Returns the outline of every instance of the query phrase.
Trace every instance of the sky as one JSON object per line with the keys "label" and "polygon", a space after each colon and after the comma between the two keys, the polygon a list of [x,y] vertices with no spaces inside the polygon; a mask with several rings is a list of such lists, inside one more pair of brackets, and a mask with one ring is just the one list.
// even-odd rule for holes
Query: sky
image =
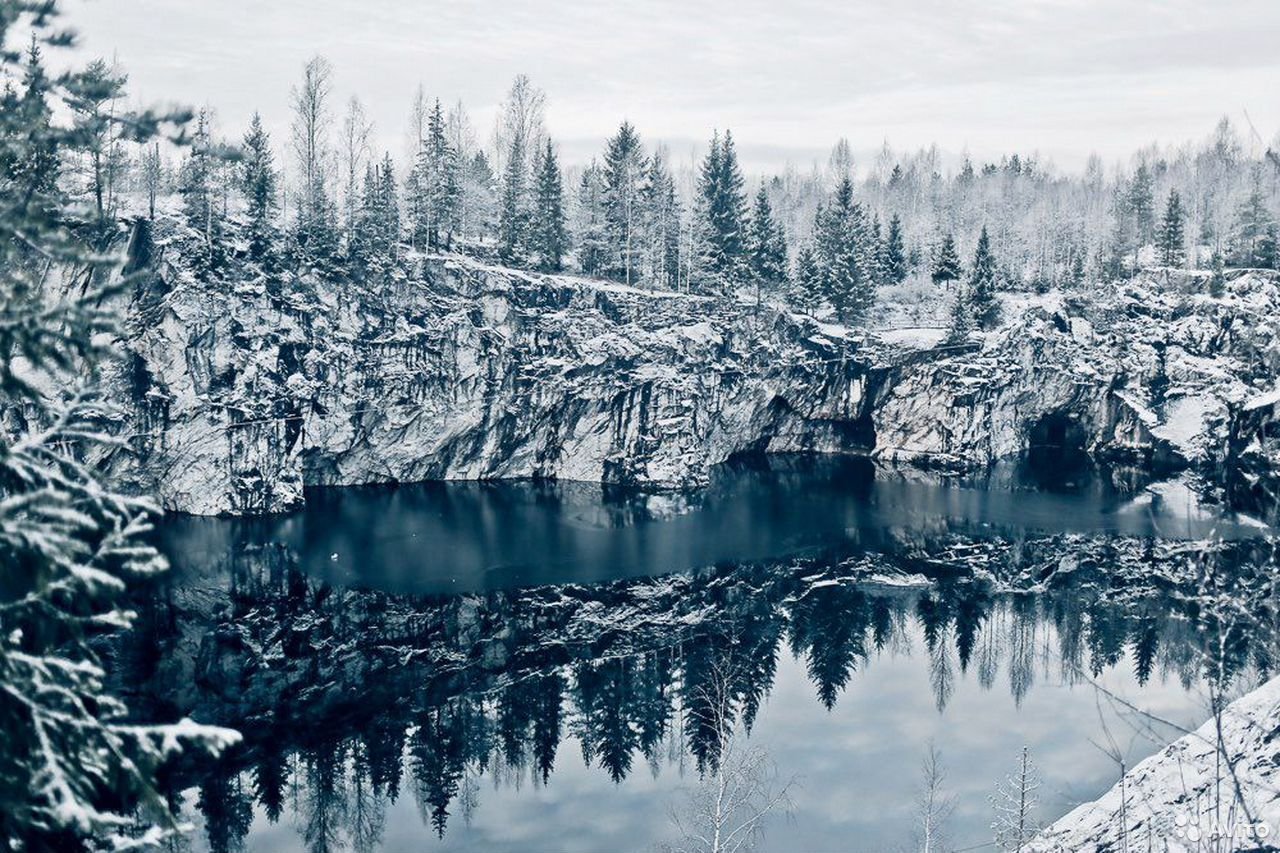
{"label": "sky", "polygon": [[1079,169],[1092,151],[1113,163],[1147,144],[1200,140],[1226,114],[1251,141],[1248,119],[1268,143],[1280,129],[1280,0],[683,0],[472,0],[202,0],[66,0],[64,7],[88,54],[117,57],[130,75],[130,91],[142,101],[212,106],[224,133],[237,137],[256,108],[280,145],[287,136],[289,91],[309,57],[321,53],[335,66],[335,115],[349,96],[358,94],[375,122],[375,144],[399,156],[406,150],[409,106],[418,84],[447,104],[462,98],[484,140],[490,135],[498,104],[515,74],[524,73],[547,92],[547,125],[568,163],[589,158],[624,117],[649,141],[665,141],[677,162],[691,158],[715,128],[731,128],[748,172],[776,171],[789,161],[806,168],[846,136],[863,166],[885,142],[902,151],[935,143],[952,160],[965,150],[981,161],[1014,151],[1037,152],[1064,170]]}

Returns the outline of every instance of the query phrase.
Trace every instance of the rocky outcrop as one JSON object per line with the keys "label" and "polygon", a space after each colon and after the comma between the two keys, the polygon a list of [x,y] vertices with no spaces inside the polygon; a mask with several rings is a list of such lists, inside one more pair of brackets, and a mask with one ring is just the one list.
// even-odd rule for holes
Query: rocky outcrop
{"label": "rocky outcrop", "polygon": [[1008,299],[1005,327],[960,346],[911,345],[748,302],[652,291],[565,276],[528,274],[452,256],[418,258],[375,280],[337,283],[308,276],[260,276],[234,285],[199,283],[169,250],[133,303],[132,355],[119,380],[135,411],[136,479],[168,509],[199,514],[254,514],[288,510],[303,501],[303,486],[439,479],[552,478],[624,484],[656,489],[701,487],[711,466],[743,452],[852,452],[953,467],[984,465],[1037,444],[1077,446],[1094,454],[1211,466],[1227,459],[1236,411],[1271,386],[1275,360],[1276,282],[1251,275],[1234,282],[1222,298],[1187,295],[1143,281],[1097,305],[1073,305],[1057,297]]}
{"label": "rocky outcrop", "polygon": [[1275,321],[1280,294],[1274,275],[1250,273],[1229,282],[1220,297],[1209,296],[1195,279],[1177,282],[1144,277],[1091,301],[1071,301],[1054,294],[1039,298],[1006,298],[1006,326],[986,336],[982,350],[896,372],[873,407],[878,453],[918,461],[936,458],[954,464],[991,462],[1037,445],[1078,448],[1100,457],[1147,463],[1196,466],[1217,474],[1253,440],[1262,441],[1274,403],[1258,396],[1272,388],[1280,360],[1280,328]]}
{"label": "rocky outcrop", "polygon": [[198,285],[173,266],[163,267],[153,286],[165,293],[132,342],[134,396],[142,423],[141,456],[165,507],[186,512],[247,514],[285,510],[302,500],[302,485],[457,479],[545,477],[662,487],[695,487],[704,483],[710,466],[742,451],[871,451],[875,440],[866,417],[874,357],[862,340],[814,335],[811,328],[778,311],[563,277],[529,275],[454,258],[427,258],[411,277],[394,279],[367,293],[358,285],[337,290],[303,278],[286,293],[274,293],[261,281],[226,293]]}

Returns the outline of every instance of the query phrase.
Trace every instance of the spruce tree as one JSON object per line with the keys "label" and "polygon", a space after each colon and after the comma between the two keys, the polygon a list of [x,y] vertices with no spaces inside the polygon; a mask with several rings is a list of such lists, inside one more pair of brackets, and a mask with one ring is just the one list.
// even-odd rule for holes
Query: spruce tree
{"label": "spruce tree", "polygon": [[632,125],[624,121],[607,144],[603,164],[603,172],[605,191],[605,209],[609,240],[609,260],[606,272],[612,277],[630,284],[635,278],[642,247],[639,233],[642,222],[642,199],[647,163],[642,151],[640,138]]}
{"label": "spruce tree", "polygon": [[426,135],[414,165],[414,180],[410,191],[420,194],[414,206],[417,216],[414,225],[415,241],[422,247],[433,250],[450,246],[455,228],[461,191],[458,165],[456,155],[446,137],[445,121],[441,103],[437,98],[427,120]]}
{"label": "spruce tree", "polygon": [[526,153],[519,137],[513,137],[507,153],[506,163],[503,174],[499,213],[499,254],[507,263],[518,263],[524,260],[528,246],[528,226],[529,214],[525,202]]}
{"label": "spruce tree", "polygon": [[277,179],[268,135],[263,127],[259,113],[255,111],[241,147],[240,186],[247,203],[247,227],[250,259],[260,262],[267,260],[273,248],[276,234],[272,219],[276,209]]}
{"label": "spruce tree", "polygon": [[183,200],[183,211],[187,224],[197,235],[191,254],[191,262],[197,277],[207,281],[225,262],[224,229],[221,206],[217,203],[214,184],[215,152],[206,112],[202,110],[198,116],[188,156],[181,169],[179,190]]}
{"label": "spruce tree", "polygon": [[987,229],[984,224],[980,234],[969,279],[967,299],[974,322],[981,328],[990,328],[998,321],[998,304],[995,293],[997,280],[997,265],[990,248],[990,243]]}
{"label": "spruce tree", "polygon": [[[155,846],[179,826],[156,780],[163,765],[190,746],[216,753],[235,740],[235,733],[191,724],[148,725],[111,694],[101,657],[103,635],[133,622],[130,585],[166,569],[148,535],[156,505],[118,489],[96,463],[128,445],[111,431],[128,420],[99,385],[117,369],[123,328],[116,311],[148,272],[131,272],[119,244],[93,245],[74,226],[78,214],[60,175],[59,160],[82,144],[75,128],[51,120],[90,82],[74,69],[49,77],[40,50],[32,48],[24,67],[8,53],[0,53],[0,79],[24,78],[24,92],[0,95],[0,234],[0,335],[0,409],[16,414],[0,433],[0,554],[4,591],[0,611],[0,836],[6,848],[32,850],[123,849],[147,833]],[[54,5],[0,2],[0,44],[27,30],[44,45],[66,45]],[[172,137],[185,115],[119,112],[108,119],[141,143],[163,130]],[[83,287],[49,288],[51,268]]]}
{"label": "spruce tree", "polygon": [[699,270],[704,286],[724,291],[741,282],[744,274],[744,183],[731,134],[727,132],[722,140],[715,134],[699,173],[697,245]]}
{"label": "spruce tree", "polygon": [[533,249],[541,269],[554,272],[562,269],[568,241],[563,203],[563,188],[561,172],[552,142],[547,138],[544,151],[539,162],[532,232]]}
{"label": "spruce tree", "polygon": [[886,245],[879,216],[877,213],[873,218],[867,234],[867,245],[865,255],[868,275],[872,283],[877,286],[887,283],[886,272],[887,268]]}
{"label": "spruce tree", "polygon": [[1150,171],[1145,164],[1141,164],[1136,171],[1130,186],[1128,203],[1128,207],[1133,219],[1134,234],[1139,248],[1153,240],[1155,225],[1155,218],[1153,184]]}
{"label": "spruce tree", "polygon": [[579,269],[585,274],[594,276],[602,274],[608,255],[609,247],[605,214],[605,191],[603,177],[597,163],[593,160],[582,173],[578,190],[576,228],[577,257]]}
{"label": "spruce tree", "polygon": [[936,255],[931,277],[935,284],[943,284],[960,279],[962,275],[961,263],[957,252],[953,236],[949,232],[944,237]]}
{"label": "spruce tree", "polygon": [[876,297],[876,284],[870,271],[870,255],[867,249],[870,229],[860,204],[854,201],[854,185],[847,176],[840,183],[830,204],[820,208],[814,218],[814,256],[823,285],[822,290],[838,319],[847,323],[862,319]]}
{"label": "spruce tree", "polygon": [[496,177],[488,159],[483,151],[477,151],[466,165],[464,180],[464,191],[467,208],[471,213],[470,227],[474,229],[475,237],[482,241],[497,232],[497,200]]}
{"label": "spruce tree", "polygon": [[1225,262],[1222,252],[1215,250],[1210,260],[1210,265],[1211,273],[1209,281],[1209,292],[1212,297],[1221,297],[1225,290],[1226,281],[1225,272]]}
{"label": "spruce tree", "polygon": [[822,278],[812,248],[805,244],[798,253],[792,283],[791,303],[800,311],[812,314],[822,301]]}
{"label": "spruce tree", "polygon": [[1265,259],[1259,257],[1258,248],[1272,224],[1273,220],[1263,195],[1259,170],[1256,166],[1253,171],[1252,187],[1249,194],[1241,204],[1237,214],[1237,224],[1234,242],[1234,262],[1242,266],[1255,267],[1266,267]]}
{"label": "spruce tree", "polygon": [[847,176],[840,183],[830,204],[819,209],[815,216],[814,233],[814,256],[822,283],[822,291],[841,322],[853,322],[862,318],[874,300],[874,282],[868,273],[866,245],[869,232],[861,206],[853,200],[852,182]]}
{"label": "spruce tree", "polygon": [[1133,253],[1135,270],[1139,242],[1135,238],[1131,205],[1132,194],[1124,191],[1122,186],[1117,186],[1112,201],[1113,228],[1106,258],[1106,271],[1113,280],[1123,278],[1127,271],[1129,253]]}
{"label": "spruce tree", "polygon": [[358,206],[350,231],[348,250],[349,261],[357,271],[367,270],[370,266],[374,255],[377,230],[377,204],[379,195],[378,170],[372,162],[366,162]]}
{"label": "spruce tree", "polygon": [[780,225],[775,221],[766,190],[762,184],[756,195],[748,230],[747,257],[752,276],[758,283],[770,286],[783,282],[787,276],[787,249],[784,234]]}
{"label": "spruce tree", "polygon": [[1184,215],[1178,190],[1171,190],[1157,236],[1157,249],[1161,265],[1168,267],[1181,267],[1185,261]]}
{"label": "spruce tree", "polygon": [[908,262],[905,250],[900,217],[896,213],[890,220],[888,233],[885,243],[885,278],[888,283],[894,284],[902,282],[908,274]]}
{"label": "spruce tree", "polygon": [[656,287],[674,289],[679,284],[681,247],[680,243],[681,211],[674,178],[667,167],[664,152],[659,148],[649,159],[649,172],[642,193],[646,253],[644,274]]}
{"label": "spruce tree", "polygon": [[375,235],[374,248],[376,253],[391,263],[397,259],[401,235],[401,219],[399,209],[394,163],[389,152],[384,152],[384,157],[377,173],[377,182],[378,188],[374,213]]}
{"label": "spruce tree", "polygon": [[1261,269],[1274,270],[1280,270],[1280,226],[1273,222],[1266,229],[1256,245],[1254,255],[1255,265]]}

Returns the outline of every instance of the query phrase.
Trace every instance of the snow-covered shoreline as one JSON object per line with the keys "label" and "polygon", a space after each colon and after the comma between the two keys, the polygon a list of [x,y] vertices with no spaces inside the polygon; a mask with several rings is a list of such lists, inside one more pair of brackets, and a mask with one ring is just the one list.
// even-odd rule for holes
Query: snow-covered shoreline
{"label": "snow-covered shoreline", "polygon": [[1280,677],[1275,677],[1224,707],[1219,715],[1135,766],[1114,787],[1097,800],[1079,806],[1044,830],[1026,850],[1036,853],[1160,850],[1177,853],[1200,851],[1272,849],[1280,842],[1280,763],[1276,740],[1280,732]]}

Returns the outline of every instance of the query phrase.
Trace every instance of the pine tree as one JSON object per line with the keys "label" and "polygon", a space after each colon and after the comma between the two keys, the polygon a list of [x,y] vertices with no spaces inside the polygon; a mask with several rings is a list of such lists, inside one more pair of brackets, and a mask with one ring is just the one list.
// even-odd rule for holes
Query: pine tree
{"label": "pine tree", "polygon": [[274,244],[276,233],[272,220],[276,209],[277,181],[269,138],[262,124],[260,115],[255,111],[248,131],[243,140],[240,167],[240,186],[247,203],[249,257],[260,262],[267,260]]}
{"label": "pine tree", "polygon": [[101,59],[92,60],[68,88],[67,104],[75,131],[74,144],[67,153],[80,175],[76,194],[87,199],[90,212],[88,225],[94,242],[104,248],[114,234],[117,209],[116,198],[116,183],[125,166],[121,142],[121,128],[114,118],[128,78]]}
{"label": "pine tree", "polygon": [[962,275],[962,269],[953,236],[948,232],[944,237],[936,256],[931,277],[935,284],[943,284],[960,279]]}
{"label": "pine tree", "polygon": [[896,213],[890,221],[888,234],[885,243],[885,280],[889,283],[894,284],[902,282],[908,274],[908,264],[904,245],[901,220]]}
{"label": "pine tree", "polygon": [[1181,200],[1177,190],[1171,190],[1157,236],[1157,249],[1161,265],[1169,267],[1180,267],[1185,262],[1184,215],[1181,204]]}
{"label": "pine tree", "polygon": [[156,201],[161,189],[162,182],[164,178],[164,166],[160,154],[159,143],[151,143],[143,146],[139,165],[140,181],[148,202],[148,219],[155,220]]}
{"label": "pine tree", "polygon": [[[160,843],[177,825],[155,779],[162,764],[190,746],[216,753],[235,740],[235,733],[193,725],[155,726],[130,718],[126,707],[110,693],[100,654],[102,634],[130,624],[129,583],[164,571],[165,563],[146,537],[156,508],[150,501],[116,492],[92,461],[117,450],[121,441],[107,433],[125,417],[98,386],[118,356],[123,329],[115,310],[147,273],[128,272],[122,252],[103,250],[73,228],[77,214],[60,181],[59,159],[82,143],[75,128],[49,120],[91,82],[73,69],[51,79],[34,44],[23,68],[8,52],[0,54],[0,79],[24,78],[24,93],[0,95],[0,233],[22,237],[0,239],[0,396],[6,411],[19,412],[0,433],[0,560],[5,588],[0,613],[0,837],[7,848],[30,850],[75,850],[101,846],[123,848],[153,823],[152,843]],[[44,44],[65,45],[53,5],[26,6],[0,3],[0,43],[8,43],[13,30],[30,31]],[[175,114],[116,114],[108,119],[141,143],[185,117]],[[84,287],[55,291],[45,285],[51,264]]]}
{"label": "pine tree", "polygon": [[974,322],[982,328],[991,328],[998,320],[998,303],[995,295],[997,275],[997,265],[990,248],[990,243],[987,229],[984,225],[981,231],[974,258],[969,281],[969,291],[967,298]]}
{"label": "pine tree", "polygon": [[561,172],[552,142],[548,138],[538,166],[535,206],[532,227],[532,248],[541,269],[548,271],[560,271],[563,266],[563,258],[568,248],[568,240],[565,215],[563,208],[563,188]]}
{"label": "pine tree", "polygon": [[206,280],[225,263],[224,228],[221,206],[216,201],[214,183],[215,153],[206,111],[199,112],[189,154],[181,169],[179,190],[183,199],[183,210],[187,225],[199,235],[191,252],[192,265],[197,276]]}
{"label": "pine tree", "polygon": [[609,261],[606,269],[610,276],[629,284],[633,282],[641,250],[639,232],[642,222],[642,197],[647,168],[647,163],[642,151],[640,138],[632,125],[624,121],[614,136],[608,141],[603,162],[603,172],[605,191],[605,209],[609,240]]}
{"label": "pine tree", "polygon": [[780,225],[775,221],[765,188],[762,184],[756,195],[748,230],[746,250],[749,268],[756,282],[768,286],[775,285],[787,279],[787,249],[784,234]]}

